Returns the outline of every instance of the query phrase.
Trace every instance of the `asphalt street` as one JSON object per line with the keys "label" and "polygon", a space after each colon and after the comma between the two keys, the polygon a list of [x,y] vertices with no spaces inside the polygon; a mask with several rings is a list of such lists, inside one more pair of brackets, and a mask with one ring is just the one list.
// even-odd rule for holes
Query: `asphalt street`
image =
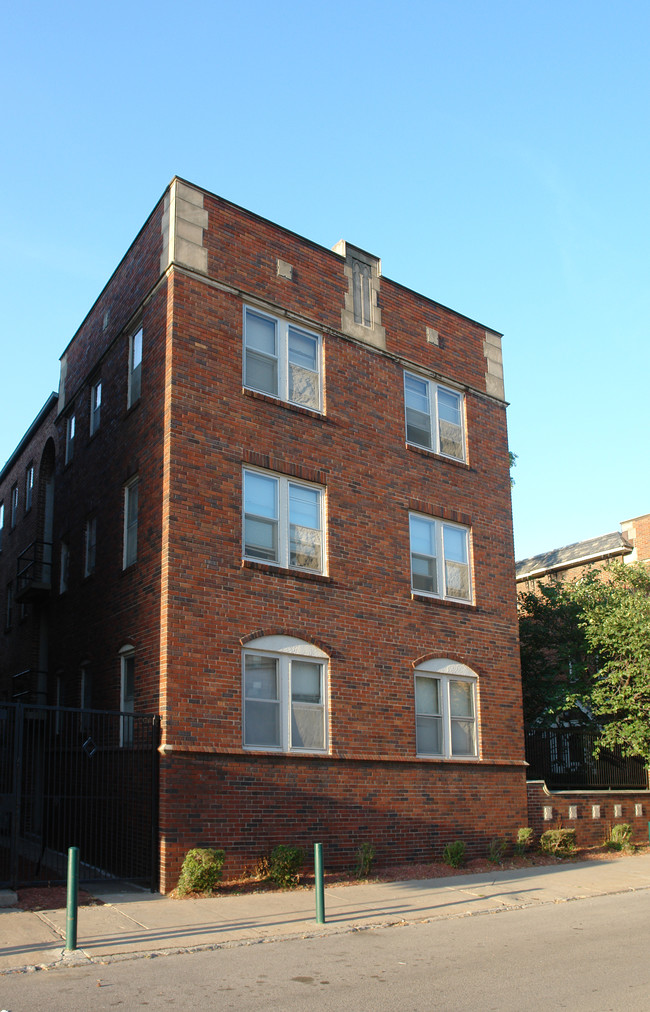
{"label": "asphalt street", "polygon": [[7,1012],[46,1009],[51,1012],[174,1007],[178,1010],[231,1010],[257,1012],[264,1009],[375,1012],[379,1010],[496,1010],[500,1012],[567,1009],[594,1012],[646,1010],[650,1001],[650,967],[646,958],[650,941],[649,890],[642,890],[468,916],[264,943],[258,940],[211,950],[125,960],[3,975],[0,979],[0,1001]]}

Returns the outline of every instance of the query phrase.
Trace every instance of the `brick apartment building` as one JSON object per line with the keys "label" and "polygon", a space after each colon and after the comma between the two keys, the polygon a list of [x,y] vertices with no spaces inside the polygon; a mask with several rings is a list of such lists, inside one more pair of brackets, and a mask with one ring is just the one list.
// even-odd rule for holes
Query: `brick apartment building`
{"label": "brick apartment building", "polygon": [[576,581],[592,568],[600,569],[609,562],[617,560],[629,563],[650,561],[650,513],[621,522],[621,531],[616,531],[559,548],[517,561],[516,566],[517,589],[521,592],[526,592],[554,581]]}
{"label": "brick apartment building", "polygon": [[371,841],[383,862],[432,857],[450,840],[462,837],[474,851],[527,823],[505,400],[499,334],[382,276],[379,258],[342,241],[331,251],[175,177],[63,354],[59,395],[50,399],[0,475],[1,530],[0,593],[5,594],[5,630],[0,649],[0,690],[5,698],[161,714],[159,813],[161,890],[173,888],[183,855],[192,846],[223,846],[227,853],[226,874],[250,865],[276,843],[323,843],[328,866],[350,864],[361,841]]}

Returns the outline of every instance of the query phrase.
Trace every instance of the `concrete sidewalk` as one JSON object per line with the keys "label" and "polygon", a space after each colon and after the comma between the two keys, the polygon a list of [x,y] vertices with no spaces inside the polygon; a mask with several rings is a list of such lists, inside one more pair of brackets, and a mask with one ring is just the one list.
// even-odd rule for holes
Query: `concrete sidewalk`
{"label": "concrete sidewalk", "polygon": [[104,883],[91,891],[104,902],[101,906],[78,908],[78,950],[65,953],[66,909],[35,912],[0,907],[0,973],[156,956],[203,948],[215,948],[405,924],[445,918],[494,913],[512,909],[650,888],[650,854],[608,860],[426,880],[332,886],[325,890],[325,925],[316,924],[314,889],[225,896],[202,899],[175,900],[120,885],[121,892]]}

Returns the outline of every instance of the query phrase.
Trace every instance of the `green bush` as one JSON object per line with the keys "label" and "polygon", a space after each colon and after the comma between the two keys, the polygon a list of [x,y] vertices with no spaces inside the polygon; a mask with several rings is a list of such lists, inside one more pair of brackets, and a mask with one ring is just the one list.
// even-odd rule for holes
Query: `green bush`
{"label": "green bush", "polygon": [[445,863],[454,868],[459,868],[465,863],[466,849],[465,842],[458,840],[446,845],[443,852],[443,859]]}
{"label": "green bush", "polygon": [[363,842],[359,847],[357,851],[357,862],[355,872],[357,878],[364,878],[369,876],[375,855],[375,850],[372,844],[368,842]]}
{"label": "green bush", "polygon": [[268,864],[268,877],[277,885],[283,887],[293,887],[297,885],[299,880],[299,872],[304,860],[304,851],[300,848],[282,844],[275,847],[271,853]]}
{"label": "green bush", "polygon": [[526,853],[532,842],[533,830],[529,827],[522,827],[518,829],[514,850],[515,855],[520,856],[524,856]]}
{"label": "green bush", "polygon": [[501,864],[505,855],[508,845],[508,841],[506,838],[496,837],[491,840],[488,849],[488,861],[493,864]]}
{"label": "green bush", "polygon": [[203,848],[195,848],[186,853],[178,883],[177,891],[180,896],[195,892],[201,892],[210,894],[221,879],[223,866],[225,859],[225,852],[219,849]]}
{"label": "green bush", "polygon": [[632,833],[632,828],[631,824],[625,823],[621,823],[612,825],[609,837],[605,844],[608,849],[619,851],[632,849],[631,839]]}
{"label": "green bush", "polygon": [[575,851],[576,839],[576,833],[575,829],[564,829],[563,828],[546,830],[540,837],[540,848],[543,852],[557,856],[569,856]]}

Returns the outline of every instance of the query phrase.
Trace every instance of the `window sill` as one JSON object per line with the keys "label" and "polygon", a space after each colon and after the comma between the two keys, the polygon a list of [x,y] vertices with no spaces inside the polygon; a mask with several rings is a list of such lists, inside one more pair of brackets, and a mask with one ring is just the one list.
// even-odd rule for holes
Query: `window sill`
{"label": "window sill", "polygon": [[433,450],[418,446],[407,442],[405,445],[407,451],[440,461],[460,468],[469,471],[470,467],[466,461],[451,457],[437,452]]}
{"label": "window sill", "polygon": [[299,750],[293,749],[289,750],[280,748],[274,748],[267,746],[242,745],[243,752],[247,754],[305,758],[313,757],[318,758],[329,757],[330,754],[328,750]]}
{"label": "window sill", "polygon": [[304,580],[320,583],[332,583],[331,577],[320,573],[314,573],[309,571],[283,567],[267,563],[244,559],[242,559],[241,568],[252,569],[283,578],[294,577]]}
{"label": "window sill", "polygon": [[471,601],[464,601],[442,598],[411,590],[411,600],[426,604],[452,608],[471,609],[475,609],[475,604]]}
{"label": "window sill", "polygon": [[268,394],[248,388],[242,386],[242,394],[248,397],[268,403],[323,421],[328,420],[322,412],[289,402]]}
{"label": "window sill", "polygon": [[454,762],[459,762],[464,763],[471,762],[478,763],[481,761],[478,755],[466,756],[454,756],[438,755],[424,754],[416,753],[416,759],[422,761],[443,762],[447,763]]}

